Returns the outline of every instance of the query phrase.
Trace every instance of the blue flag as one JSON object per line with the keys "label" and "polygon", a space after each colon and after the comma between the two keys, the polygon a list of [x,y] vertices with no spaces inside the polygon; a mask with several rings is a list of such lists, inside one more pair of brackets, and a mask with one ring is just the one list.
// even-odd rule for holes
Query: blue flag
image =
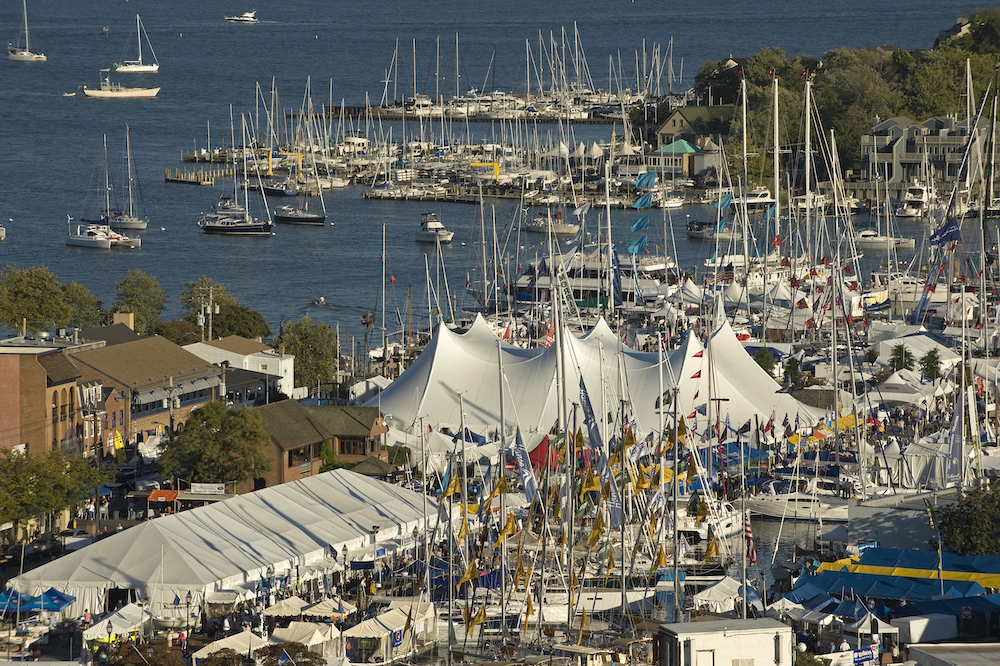
{"label": "blue flag", "polygon": [[280,655],[278,661],[279,666],[283,666],[290,663],[293,664],[295,663],[293,661],[284,649]]}
{"label": "blue flag", "polygon": [[939,228],[930,236],[929,241],[931,245],[939,245],[953,241],[961,241],[961,233],[956,218],[948,218],[948,221]]}
{"label": "blue flag", "polygon": [[652,193],[647,193],[635,201],[632,205],[632,209],[640,209],[647,208],[651,207],[652,203]]}
{"label": "blue flag", "polygon": [[636,180],[636,187],[642,189],[648,189],[654,187],[656,183],[656,172],[647,172],[638,176]]}
{"label": "blue flag", "polygon": [[643,236],[629,243],[627,250],[628,254],[635,254],[646,251],[647,241],[647,236]]}
{"label": "blue flag", "polygon": [[514,457],[519,469],[527,501],[530,503],[534,500],[537,493],[536,484],[527,450],[523,441],[519,426],[516,432],[516,437],[513,449]]}
{"label": "blue flag", "polygon": [[719,200],[710,204],[714,208],[725,208],[730,206],[733,198],[732,192],[728,193]]}
{"label": "blue flag", "polygon": [[649,215],[644,215],[636,220],[631,227],[631,232],[637,232],[641,230],[647,229],[649,225]]}
{"label": "blue flag", "polygon": [[621,526],[623,522],[623,514],[621,500],[615,479],[608,466],[608,460],[603,450],[601,435],[583,379],[580,378],[580,387],[581,405],[588,431],[590,447],[594,454],[596,470],[601,481],[609,485],[610,491],[607,503],[611,527],[616,528]]}
{"label": "blue flag", "polygon": [[573,210],[573,216],[580,217],[584,215],[591,209],[592,205],[592,201],[587,201]]}

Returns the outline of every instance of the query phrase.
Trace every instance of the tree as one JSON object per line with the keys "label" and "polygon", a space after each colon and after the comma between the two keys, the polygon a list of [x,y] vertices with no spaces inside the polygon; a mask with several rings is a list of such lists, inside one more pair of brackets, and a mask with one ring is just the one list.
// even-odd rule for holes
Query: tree
{"label": "tree", "polygon": [[158,641],[139,645],[128,642],[119,645],[111,650],[107,657],[107,663],[117,666],[148,666],[152,664],[156,666],[184,666],[185,662],[178,656],[172,652],[165,641]]}
{"label": "tree", "polygon": [[182,307],[182,315],[186,318],[193,318],[202,312],[202,307],[207,308],[210,301],[214,304],[219,306],[238,303],[237,298],[229,292],[223,284],[215,281],[204,275],[196,281],[185,283],[185,289],[179,294]]}
{"label": "tree", "polygon": [[964,495],[957,505],[944,506],[937,510],[937,522],[945,550],[962,555],[993,555],[1000,554],[1000,491],[991,485],[974,490]]}
{"label": "tree", "polygon": [[279,666],[282,662],[282,653],[286,654],[296,666],[325,666],[326,660],[317,653],[312,651],[306,645],[296,642],[279,644],[269,644],[259,649],[256,654],[262,666]]}
{"label": "tree", "polygon": [[167,301],[167,296],[156,278],[138,269],[131,269],[123,281],[114,283],[118,293],[112,308],[113,312],[131,312],[134,316],[134,331],[142,336],[157,323]]}
{"label": "tree", "polygon": [[411,451],[409,447],[401,446],[389,446],[387,452],[387,462],[391,465],[402,468],[410,466]]}
{"label": "tree", "polygon": [[940,358],[939,351],[935,348],[931,348],[920,358],[920,364],[922,375],[927,378],[933,380],[941,377]]}
{"label": "tree", "polygon": [[167,475],[183,473],[194,482],[233,483],[240,484],[250,479],[259,477],[272,467],[271,461],[267,456],[265,448],[270,438],[259,410],[245,408],[229,409],[222,402],[214,401],[192,411],[187,420],[168,441],[162,455],[161,466]]}
{"label": "tree", "polygon": [[79,328],[89,328],[99,326],[103,320],[102,301],[86,287],[75,281],[62,286],[64,299],[69,309],[70,313],[67,319],[67,324]]}
{"label": "tree", "polygon": [[225,648],[210,655],[204,659],[199,661],[200,666],[256,666],[256,659],[247,659],[247,655],[241,652],[239,653],[229,648]]}
{"label": "tree", "polygon": [[295,385],[311,387],[334,380],[337,367],[338,344],[336,331],[325,323],[312,321],[308,315],[304,315],[299,322],[284,323],[282,332],[275,341],[276,346],[284,345],[285,353],[295,355]]}
{"label": "tree", "polygon": [[320,472],[326,472],[335,469],[348,469],[354,464],[338,461],[337,457],[330,440],[325,440],[321,443],[320,450],[320,456],[324,463],[321,465]]}
{"label": "tree", "polygon": [[793,356],[789,356],[784,363],[784,368],[783,383],[788,384],[794,384],[799,380],[800,372],[798,359]]}
{"label": "tree", "polygon": [[193,322],[186,319],[175,319],[166,322],[161,321],[151,328],[153,334],[159,335],[176,344],[181,346],[201,341],[199,328]]}
{"label": "tree", "polygon": [[64,326],[70,316],[70,308],[66,302],[63,291],[56,277],[44,265],[21,270],[8,264],[0,272],[0,324],[11,330],[20,330],[23,323],[28,333],[50,330],[54,326]]}
{"label": "tree", "polygon": [[892,348],[889,364],[890,368],[895,372],[901,369],[913,370],[915,363],[913,353],[904,345],[900,344]]}
{"label": "tree", "polygon": [[773,375],[773,371],[775,366],[775,360],[773,354],[765,347],[761,347],[752,356],[759,366],[767,372],[769,376]]}
{"label": "tree", "polygon": [[215,315],[213,323],[213,332],[216,337],[223,337],[231,335],[237,335],[250,339],[271,337],[271,330],[263,316],[257,311],[238,303],[227,303],[220,306],[219,314]]}

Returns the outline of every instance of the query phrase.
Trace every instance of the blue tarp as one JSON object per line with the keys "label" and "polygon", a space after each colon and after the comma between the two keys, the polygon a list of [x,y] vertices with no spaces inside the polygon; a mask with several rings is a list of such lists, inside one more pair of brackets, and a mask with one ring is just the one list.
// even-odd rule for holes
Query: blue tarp
{"label": "blue tarp", "polygon": [[34,599],[32,596],[20,594],[16,589],[5,589],[0,594],[0,612],[16,612],[24,607]]}
{"label": "blue tarp", "polygon": [[[871,566],[933,570],[938,568],[937,554],[932,551],[925,551],[905,550],[886,548],[871,548],[864,551],[861,555],[859,566]],[[993,555],[975,556],[963,556],[945,552],[942,557],[944,570],[972,573],[1000,574],[1000,556]]]}
{"label": "blue tarp", "polygon": [[801,604],[805,601],[820,596],[828,596],[823,590],[810,583],[806,582],[798,585],[791,591],[783,596],[784,598],[792,602]]}
{"label": "blue tarp", "polygon": [[[932,599],[941,595],[940,581],[930,579],[920,579],[895,576],[855,573],[840,571],[823,571],[816,575],[801,577],[796,587],[807,585],[818,588],[831,595],[841,597],[860,596],[878,599],[915,601]],[[985,594],[985,590],[978,582],[962,581],[949,581],[947,590],[953,589],[963,596],[975,596]]]}
{"label": "blue tarp", "polygon": [[849,618],[857,620],[867,615],[869,611],[859,599],[844,599],[831,613],[842,618]]}
{"label": "blue tarp", "polygon": [[965,607],[969,609],[973,615],[983,613],[995,613],[1000,612],[1000,594],[990,594],[954,599],[931,600],[914,602],[900,607],[896,610],[896,615],[901,617],[917,615],[939,614],[952,615],[958,617],[962,617]]}

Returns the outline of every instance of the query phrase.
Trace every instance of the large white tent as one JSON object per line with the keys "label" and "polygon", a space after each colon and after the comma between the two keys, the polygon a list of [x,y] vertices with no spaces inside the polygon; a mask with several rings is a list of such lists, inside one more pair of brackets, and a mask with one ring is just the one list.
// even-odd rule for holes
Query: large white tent
{"label": "large white tent", "polygon": [[[692,333],[678,349],[670,352],[662,365],[656,353],[637,352],[623,345],[603,319],[581,339],[566,332],[561,377],[557,377],[557,346],[526,350],[501,342],[480,317],[464,335],[441,326],[428,346],[408,370],[367,406],[378,406],[390,425],[413,432],[419,424],[456,427],[462,422],[459,395],[464,399],[465,425],[475,429],[496,429],[500,423],[501,367],[503,376],[504,426],[510,432],[518,425],[524,431],[548,431],[557,419],[560,384],[564,378],[568,412],[579,401],[581,377],[596,413],[617,412],[623,403],[630,403],[642,434],[658,428],[660,420],[658,401],[660,390],[679,386],[678,409],[685,416],[707,405],[710,397],[726,398],[720,420],[740,425],[756,416],[762,425],[772,416],[810,423],[821,417],[823,412],[800,403],[786,393],[777,393],[780,387],[746,352],[726,321],[712,336],[708,352]],[[707,415],[700,412],[694,418],[704,421],[688,425],[707,426]]]}
{"label": "large white tent", "polygon": [[355,551],[371,545],[373,525],[380,526],[373,538],[380,543],[409,535],[422,524],[424,513],[435,515],[437,503],[418,493],[346,470],[336,470],[155,519],[111,536],[11,580],[9,585],[35,596],[51,586],[78,599],[64,611],[67,616],[81,615],[86,608],[94,612],[104,607],[107,590],[117,588],[131,591],[141,599],[148,599],[153,616],[184,616],[188,590],[192,595],[191,614],[196,615],[206,595],[219,590],[231,590],[267,577],[269,566],[276,579],[295,574],[295,570],[322,571],[321,563],[328,563],[330,570],[343,567],[343,550]]}

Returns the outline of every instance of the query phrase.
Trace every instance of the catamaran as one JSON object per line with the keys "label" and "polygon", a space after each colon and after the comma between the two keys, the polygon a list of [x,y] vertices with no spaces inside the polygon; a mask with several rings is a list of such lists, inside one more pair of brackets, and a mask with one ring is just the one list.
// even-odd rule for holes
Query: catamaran
{"label": "catamaran", "polygon": [[[123,61],[114,65],[114,71],[132,73],[154,73],[158,71],[159,66],[158,61],[146,34],[139,15],[136,15],[137,31],[137,43],[138,53],[137,60],[131,61]],[[142,43],[143,35],[145,37],[148,48],[153,57],[153,63],[143,62]]]}

